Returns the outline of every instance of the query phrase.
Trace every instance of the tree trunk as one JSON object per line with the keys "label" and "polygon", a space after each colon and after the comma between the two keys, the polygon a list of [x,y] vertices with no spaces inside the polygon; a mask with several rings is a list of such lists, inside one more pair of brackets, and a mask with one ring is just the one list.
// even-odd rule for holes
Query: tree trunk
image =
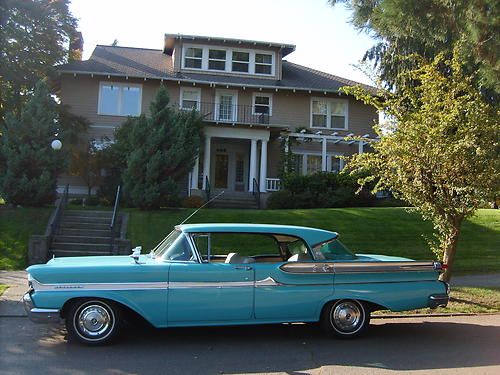
{"label": "tree trunk", "polygon": [[450,282],[456,253],[461,224],[462,220],[456,220],[453,225],[450,235],[446,242],[442,262],[443,264],[447,265],[445,272],[441,274],[439,278],[441,281]]}

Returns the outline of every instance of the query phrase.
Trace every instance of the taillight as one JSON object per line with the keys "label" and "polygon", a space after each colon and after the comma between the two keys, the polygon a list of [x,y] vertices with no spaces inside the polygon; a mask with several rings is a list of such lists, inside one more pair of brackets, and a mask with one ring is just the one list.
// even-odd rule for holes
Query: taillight
{"label": "taillight", "polygon": [[434,270],[439,271],[444,271],[448,268],[447,264],[444,264],[440,262],[435,261],[433,264],[434,268]]}

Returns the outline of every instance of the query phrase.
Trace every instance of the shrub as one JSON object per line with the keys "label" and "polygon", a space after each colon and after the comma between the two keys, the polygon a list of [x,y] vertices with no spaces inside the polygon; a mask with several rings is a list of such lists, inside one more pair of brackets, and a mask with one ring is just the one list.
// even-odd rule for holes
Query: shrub
{"label": "shrub", "polygon": [[198,208],[204,204],[205,202],[202,197],[196,196],[191,196],[183,199],[181,203],[181,206],[185,208]]}
{"label": "shrub", "polygon": [[83,199],[79,198],[75,198],[77,199],[71,199],[69,203],[73,205],[82,205],[83,203]]}
{"label": "shrub", "polygon": [[268,208],[317,208],[336,207],[359,206],[371,206],[375,199],[367,187],[357,194],[357,178],[343,173],[329,173],[321,172],[312,175],[306,176],[290,174],[283,177],[283,185],[284,189],[271,195],[268,200]]}
{"label": "shrub", "polygon": [[99,204],[99,198],[95,196],[92,196],[85,198],[85,204],[88,206],[98,206]]}

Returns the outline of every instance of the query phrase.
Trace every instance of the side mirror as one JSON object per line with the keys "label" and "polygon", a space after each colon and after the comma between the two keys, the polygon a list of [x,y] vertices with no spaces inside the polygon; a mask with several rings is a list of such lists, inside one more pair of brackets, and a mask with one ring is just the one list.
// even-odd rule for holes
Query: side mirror
{"label": "side mirror", "polygon": [[129,256],[133,259],[136,264],[139,264],[139,259],[141,254],[142,248],[141,246],[137,246],[132,250],[132,254]]}

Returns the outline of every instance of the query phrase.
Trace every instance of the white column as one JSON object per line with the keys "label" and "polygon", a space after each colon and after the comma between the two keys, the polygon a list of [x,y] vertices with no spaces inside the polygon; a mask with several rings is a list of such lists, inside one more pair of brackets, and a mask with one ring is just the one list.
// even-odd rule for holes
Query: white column
{"label": "white column", "polygon": [[262,192],[266,191],[267,166],[267,141],[262,139],[261,144],[261,148],[260,169],[260,181],[259,183],[260,187],[260,191]]}
{"label": "white column", "polygon": [[322,170],[323,172],[327,171],[327,139],[325,138],[323,138],[322,143]]}
{"label": "white column", "polygon": [[358,144],[358,153],[361,154],[363,153],[363,148],[364,144],[363,141],[359,141]]}
{"label": "white column", "polygon": [[249,191],[253,193],[253,179],[256,178],[257,160],[257,140],[255,139],[251,139],[250,163],[249,179],[248,184],[249,182]]}
{"label": "white column", "polygon": [[198,189],[199,170],[199,156],[198,156],[195,161],[195,163],[193,169],[191,173],[191,189]]}
{"label": "white column", "polygon": [[203,165],[203,189],[207,189],[206,182],[206,178],[210,179],[210,164],[211,144],[211,137],[209,136],[205,136],[204,160]]}

